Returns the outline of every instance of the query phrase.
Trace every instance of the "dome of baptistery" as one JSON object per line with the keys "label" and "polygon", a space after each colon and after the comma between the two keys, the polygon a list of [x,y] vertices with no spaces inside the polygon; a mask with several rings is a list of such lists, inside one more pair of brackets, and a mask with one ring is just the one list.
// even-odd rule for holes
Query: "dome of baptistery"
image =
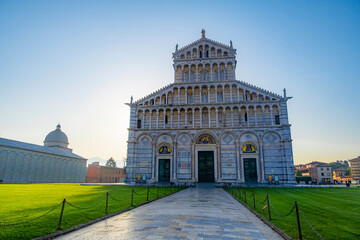
{"label": "dome of baptistery", "polygon": [[49,133],[46,137],[44,141],[44,146],[51,147],[55,147],[68,148],[69,143],[68,140],[68,139],[65,133],[61,131],[61,126],[62,125],[58,124],[55,130]]}

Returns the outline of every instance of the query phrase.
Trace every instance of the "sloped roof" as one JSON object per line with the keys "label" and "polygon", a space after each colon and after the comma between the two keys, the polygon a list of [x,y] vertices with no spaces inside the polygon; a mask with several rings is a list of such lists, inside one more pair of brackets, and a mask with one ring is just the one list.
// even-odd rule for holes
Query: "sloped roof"
{"label": "sloped roof", "polygon": [[[281,98],[279,99],[283,98],[281,95],[268,91],[264,89],[251,84],[243,81],[235,80],[235,82],[246,87],[251,88],[256,91],[263,92],[261,93],[267,94],[274,97]],[[179,84],[171,83],[139,99],[135,101],[134,100],[134,104],[138,104],[147,99],[149,99],[154,96],[155,96],[163,91],[164,91],[174,86],[175,86]],[[192,84],[202,84],[202,82],[192,82]],[[207,82],[210,83],[215,84],[219,84],[222,82]],[[222,83],[231,83],[229,82],[225,82],[225,81]]]}
{"label": "sloped roof", "polygon": [[86,159],[69,151],[57,148],[52,147],[48,147],[27,143],[13,140],[2,138],[0,138],[0,146],[4,146],[14,148],[20,149],[33,151],[43,153],[51,154],[61,156],[74,158],[81,159]]}

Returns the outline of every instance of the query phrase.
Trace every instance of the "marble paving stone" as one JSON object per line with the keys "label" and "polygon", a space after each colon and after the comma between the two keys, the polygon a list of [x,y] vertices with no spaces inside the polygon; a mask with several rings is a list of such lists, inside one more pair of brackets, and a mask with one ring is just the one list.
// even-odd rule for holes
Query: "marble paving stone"
{"label": "marble paving stone", "polygon": [[128,212],[113,217],[84,228],[59,237],[56,239],[227,239],[231,240],[236,239],[269,239],[273,240],[283,238],[262,222],[248,210],[231,197],[221,188],[201,187],[190,188],[170,196],[140,207]]}

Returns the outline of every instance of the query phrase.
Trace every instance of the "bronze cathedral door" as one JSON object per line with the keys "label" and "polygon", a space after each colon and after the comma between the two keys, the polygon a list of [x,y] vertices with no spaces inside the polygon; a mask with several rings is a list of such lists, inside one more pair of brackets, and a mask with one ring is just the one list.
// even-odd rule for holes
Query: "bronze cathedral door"
{"label": "bronze cathedral door", "polygon": [[257,181],[257,171],[256,162],[256,158],[245,158],[243,159],[244,165],[244,170],[245,182],[248,183],[256,183]]}
{"label": "bronze cathedral door", "polygon": [[170,180],[170,159],[159,159],[159,182],[169,182]]}
{"label": "bronze cathedral door", "polygon": [[198,154],[198,181],[201,182],[214,182],[214,152],[212,151],[199,151]]}

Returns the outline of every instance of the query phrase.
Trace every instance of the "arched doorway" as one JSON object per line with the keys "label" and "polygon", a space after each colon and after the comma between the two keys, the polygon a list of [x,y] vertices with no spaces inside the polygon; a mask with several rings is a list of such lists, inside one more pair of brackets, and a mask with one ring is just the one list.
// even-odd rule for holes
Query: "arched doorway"
{"label": "arched doorway", "polygon": [[171,168],[171,156],[172,152],[171,147],[169,144],[160,144],[160,145],[158,149],[158,181],[161,182],[170,182]]}
{"label": "arched doorway", "polygon": [[247,143],[242,146],[242,153],[245,154],[246,154],[243,158],[244,178],[245,182],[248,183],[255,183],[258,181],[257,168],[257,157],[251,154],[256,154],[256,148],[253,144],[249,143]]}
{"label": "arched doorway", "polygon": [[215,180],[215,160],[215,142],[212,136],[205,134],[207,135],[201,135],[198,139],[196,143],[198,147],[197,152],[197,174],[198,182],[214,182]]}

